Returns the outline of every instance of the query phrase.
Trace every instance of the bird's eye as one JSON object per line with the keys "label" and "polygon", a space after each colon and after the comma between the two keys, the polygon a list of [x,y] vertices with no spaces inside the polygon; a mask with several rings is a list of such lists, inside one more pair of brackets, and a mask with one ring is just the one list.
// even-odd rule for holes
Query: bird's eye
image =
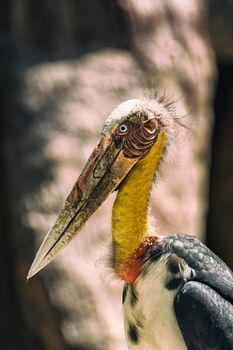
{"label": "bird's eye", "polygon": [[124,123],[120,125],[118,129],[118,133],[122,135],[127,134],[129,130],[129,126],[126,124]]}

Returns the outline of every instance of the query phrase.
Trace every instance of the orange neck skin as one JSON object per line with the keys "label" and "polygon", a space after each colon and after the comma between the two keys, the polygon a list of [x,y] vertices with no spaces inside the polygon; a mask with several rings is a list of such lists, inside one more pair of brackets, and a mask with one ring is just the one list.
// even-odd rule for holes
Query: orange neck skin
{"label": "orange neck skin", "polygon": [[146,253],[151,246],[153,245],[154,241],[158,240],[159,236],[158,235],[154,235],[152,236],[148,236],[139,246],[135,251],[124,264],[118,266],[116,271],[121,278],[127,283],[129,284],[133,284],[139,276],[141,272],[142,267],[146,257]]}

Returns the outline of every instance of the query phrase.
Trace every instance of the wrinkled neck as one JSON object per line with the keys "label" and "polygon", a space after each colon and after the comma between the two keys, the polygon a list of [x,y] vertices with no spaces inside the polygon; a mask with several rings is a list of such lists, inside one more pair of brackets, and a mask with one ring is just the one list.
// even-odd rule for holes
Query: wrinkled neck
{"label": "wrinkled neck", "polygon": [[159,135],[156,142],[146,157],[140,161],[133,167],[120,187],[113,207],[112,216],[113,257],[115,271],[122,277],[124,278],[123,270],[127,262],[141,244],[143,243],[147,236],[154,235],[152,228],[149,221],[148,208],[149,198],[154,176],[165,147],[166,141],[166,134],[164,130],[162,130]]}

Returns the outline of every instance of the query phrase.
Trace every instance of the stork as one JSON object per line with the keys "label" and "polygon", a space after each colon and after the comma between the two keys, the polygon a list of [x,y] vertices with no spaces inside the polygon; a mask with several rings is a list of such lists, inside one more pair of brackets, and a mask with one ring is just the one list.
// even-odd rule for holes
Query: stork
{"label": "stork", "polygon": [[164,237],[155,232],[149,221],[148,212],[148,205],[152,183],[174,126],[176,118],[169,108],[162,101],[133,99],[120,104],[111,114],[104,125],[100,139],[64,204],[55,223],[46,236],[39,249],[28,274],[29,279],[47,265],[74,237],[111,192],[118,191],[112,210],[112,267],[124,282],[123,299],[124,326],[129,350],[211,350],[228,350],[233,349],[233,273],[218,257],[196,238],[186,235],[171,235]]}

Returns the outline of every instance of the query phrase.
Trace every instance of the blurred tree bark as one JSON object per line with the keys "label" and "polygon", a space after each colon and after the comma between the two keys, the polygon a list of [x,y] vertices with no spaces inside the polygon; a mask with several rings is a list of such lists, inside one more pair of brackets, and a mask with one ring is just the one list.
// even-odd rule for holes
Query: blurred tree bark
{"label": "blurred tree bark", "polygon": [[162,181],[158,181],[151,205],[161,233],[185,232],[202,235],[205,229],[205,216],[207,207],[208,165],[212,124],[212,93],[215,74],[215,64],[208,33],[206,4],[200,0],[185,5],[178,1],[158,1],[148,0],[144,2],[130,0],[112,1],[60,1],[5,0],[0,3],[1,47],[0,63],[1,139],[1,206],[0,217],[1,239],[0,273],[2,278],[0,333],[1,349],[94,349],[125,349],[120,300],[121,284],[118,280],[107,284],[112,275],[94,263],[102,256],[101,250],[110,235],[110,209],[113,198],[109,199],[93,218],[77,239],[52,265],[26,285],[25,279],[36,248],[55,218],[56,214],[96,141],[103,121],[116,105],[126,99],[140,96],[147,87],[159,89],[177,101],[178,114],[187,115],[184,119],[192,131],[179,130],[162,168]]}

